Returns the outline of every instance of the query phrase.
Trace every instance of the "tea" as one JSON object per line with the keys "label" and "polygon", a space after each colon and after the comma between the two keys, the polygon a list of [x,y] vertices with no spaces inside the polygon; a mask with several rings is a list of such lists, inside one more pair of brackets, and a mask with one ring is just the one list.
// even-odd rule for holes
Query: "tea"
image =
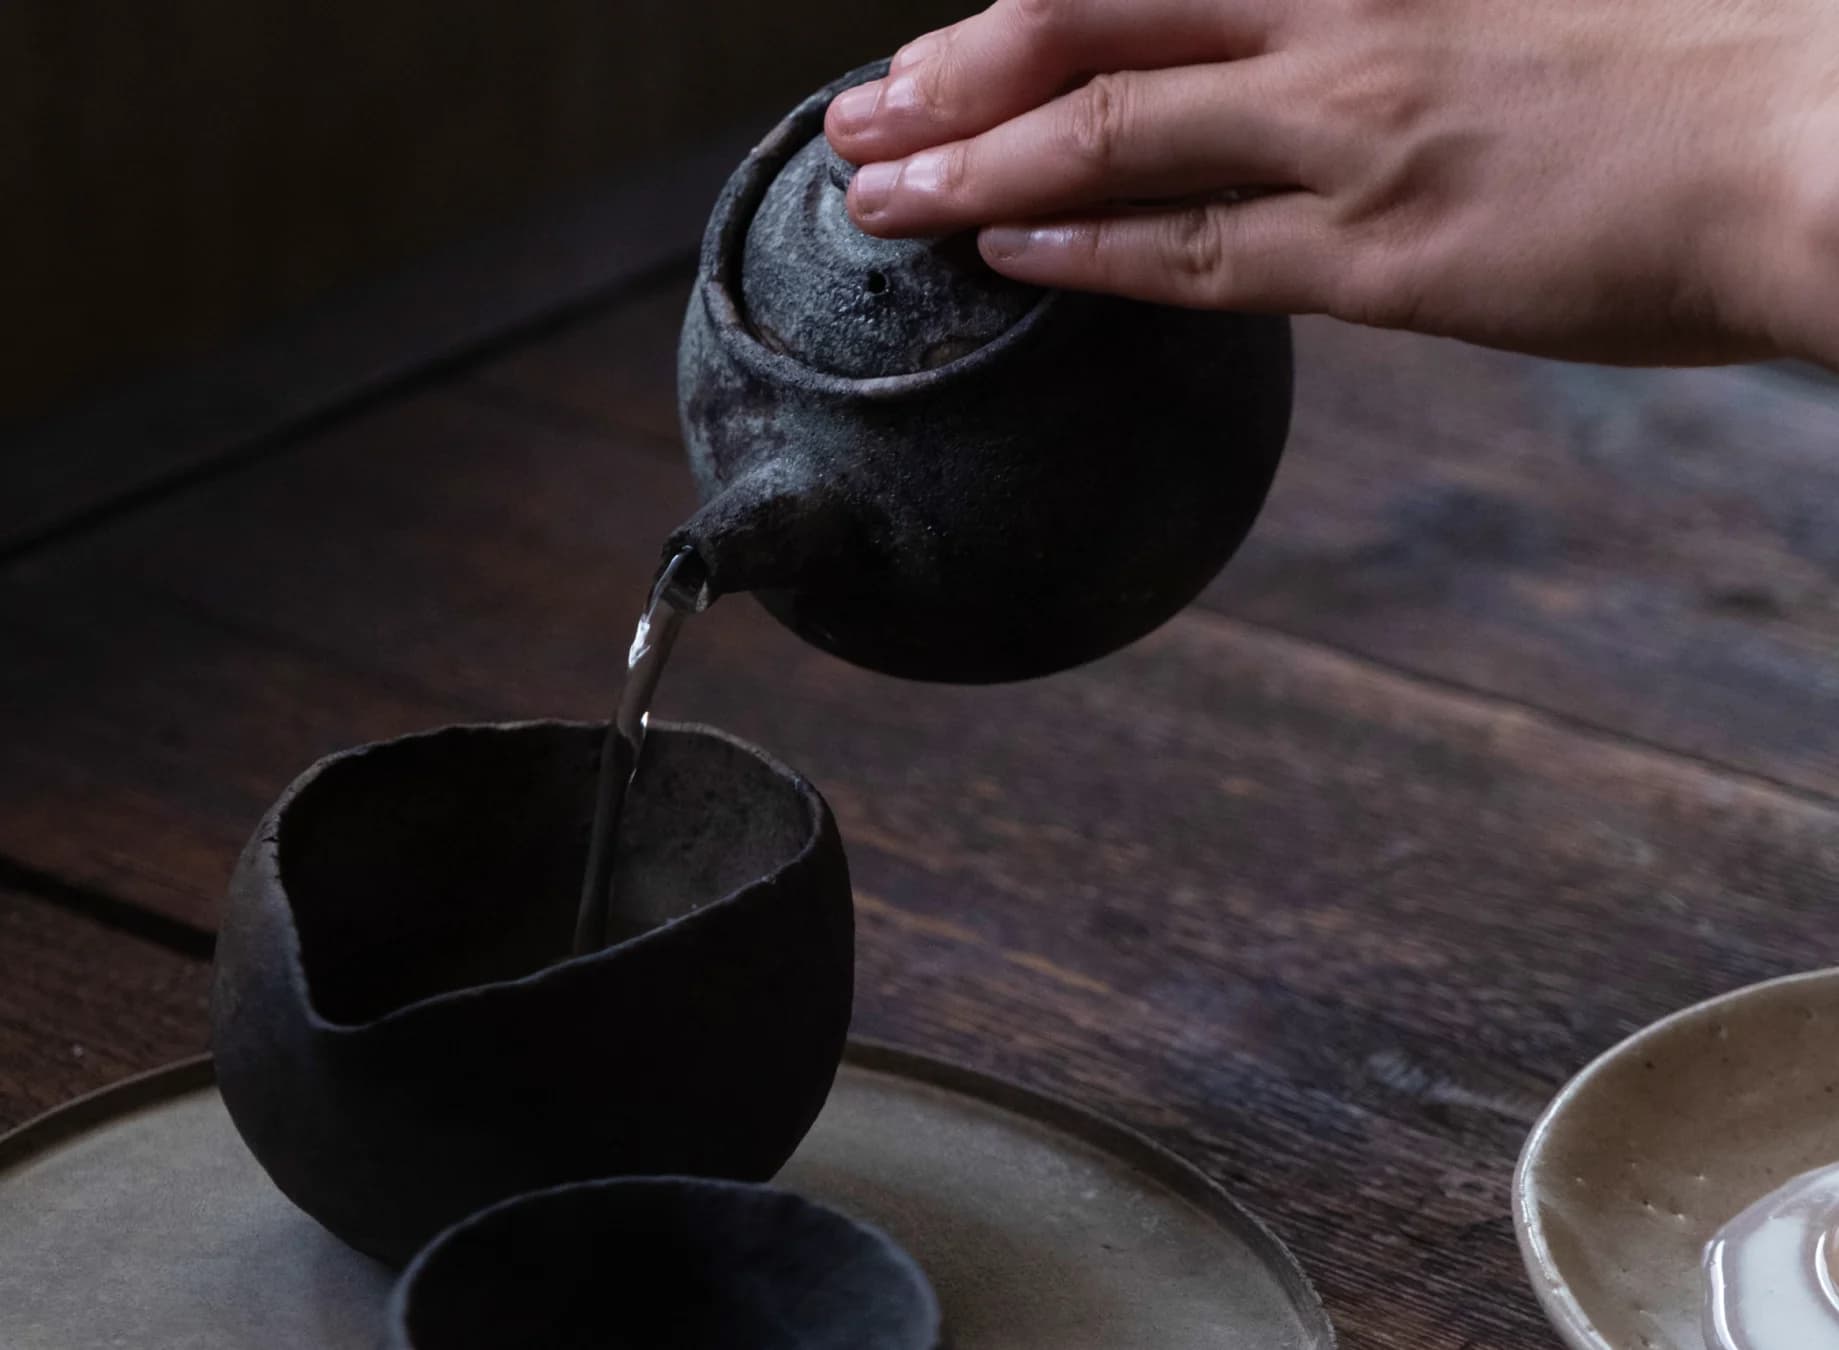
{"label": "tea", "polygon": [[640,767],[649,709],[683,620],[707,606],[709,596],[701,578],[702,566],[692,549],[683,549],[670,558],[652,587],[628,652],[628,666],[617,707],[603,744],[593,820],[574,941],[576,954],[596,950],[621,938],[611,894],[617,838],[623,802]]}

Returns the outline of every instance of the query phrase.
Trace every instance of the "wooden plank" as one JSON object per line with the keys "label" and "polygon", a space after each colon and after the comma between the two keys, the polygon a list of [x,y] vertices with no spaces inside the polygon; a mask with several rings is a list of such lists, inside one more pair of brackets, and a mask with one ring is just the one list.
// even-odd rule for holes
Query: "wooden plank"
{"label": "wooden plank", "polygon": [[[1698,997],[1834,957],[1829,898],[1839,878],[1839,811],[1497,701],[1452,693],[1259,627],[1197,610],[1128,652],[1053,680],[981,691],[902,685],[846,667],[799,644],[745,600],[728,600],[687,629],[658,713],[711,721],[762,742],[811,775],[836,806],[863,902],[860,1030],[1016,1074],[1146,1127],[1243,1192],[1299,1250],[1354,1347],[1544,1346],[1550,1342],[1519,1276],[1505,1206],[1511,1162],[1527,1123],[1555,1084],[1627,1029]],[[208,922],[237,844],[286,777],[332,745],[451,718],[602,714],[659,541],[690,500],[686,475],[646,443],[516,415],[500,399],[449,388],[379,410],[315,441],[15,568],[0,588],[0,621],[31,636],[29,670],[0,675],[0,852],[198,922]]]}
{"label": "wooden plank", "polygon": [[0,853],[66,884],[142,906],[179,923],[212,930],[234,858],[269,802],[306,764],[355,740],[379,739],[435,722],[476,717],[481,711],[415,685],[355,671],[306,642],[202,612],[124,579],[44,592],[29,602],[0,588],[0,628],[9,643],[9,658],[0,664],[0,725],[12,739],[0,777]]}
{"label": "wooden plank", "polygon": [[[1754,370],[1628,371],[1552,363],[1314,319],[1297,322],[1299,383],[1294,434],[1274,492],[1249,543],[1202,602],[1213,609],[1430,677],[1493,693],[1828,797],[1839,797],[1839,388],[1829,381]],[[487,367],[481,377],[602,425],[668,432],[674,395],[669,364],[689,278],[677,275],[641,304],[623,304]]]}
{"label": "wooden plank", "polygon": [[[175,0],[118,14],[56,0],[0,4],[0,151],[8,208],[0,217],[0,254],[21,261],[8,271],[5,295],[13,342],[0,369],[0,410],[40,408],[63,392],[151,359],[205,348],[308,298],[425,251],[664,150],[675,154],[740,121],[762,132],[780,111],[839,72],[965,11],[952,0],[910,0],[898,6],[795,0],[766,7],[735,0],[699,4],[693,18],[650,0],[530,0],[513,8],[493,0],[450,0],[433,24],[422,0],[376,0],[362,6],[302,6],[287,0]],[[496,285],[489,270],[455,279],[460,287]]]}
{"label": "wooden plank", "polygon": [[879,895],[859,895],[859,1024],[888,1028],[905,1041],[1082,1101],[1156,1136],[1224,1182],[1268,1221],[1308,1267],[1348,1347],[1546,1347],[1550,1340],[1523,1281],[1508,1217],[1510,1160],[1544,1086],[1511,1062],[1493,1065],[1380,1019],[1295,995],[1276,981],[1217,981],[1205,1010],[1128,997],[1084,972],[1062,968],[1031,950],[993,948],[952,925],[893,905]]}
{"label": "wooden plank", "polygon": [[1540,362],[1439,341],[1309,321],[1302,324],[1296,432],[1264,520],[1206,602],[1223,611],[1370,656],[1402,668],[1501,694],[1829,797],[1839,796],[1839,392],[1824,382],[1778,378],[1748,370],[1628,371]]}
{"label": "wooden plank", "polygon": [[[689,498],[679,472],[644,453],[520,424],[461,398],[434,397],[381,415],[305,454],[205,490],[15,580],[16,613],[40,624],[17,688],[44,690],[36,704],[12,697],[8,736],[27,781],[42,783],[61,748],[113,775],[127,767],[101,759],[109,747],[158,746],[145,784],[193,791],[204,815],[251,817],[288,771],[336,744],[331,726],[348,708],[363,712],[342,739],[359,739],[440,717],[599,713],[658,539]],[[661,712],[705,715],[799,754],[828,789],[886,838],[927,838],[913,799],[953,812],[959,850],[973,837],[997,858],[1031,835],[989,837],[981,808],[955,795],[967,778],[1004,806],[991,819],[1030,817],[1049,840],[1108,839],[1120,830],[1107,813],[1167,834],[1167,802],[1146,816],[1120,790],[1147,766],[1164,779],[1186,762],[1249,795],[1233,817],[1257,816],[1257,837],[1221,842],[1205,830],[1157,863],[1156,876],[1205,845],[1192,881],[1216,874],[1244,847],[1272,849],[1263,893],[1294,887],[1296,833],[1354,829],[1333,866],[1363,868],[1398,842],[1388,792],[1417,793],[1454,819],[1468,820],[1504,782],[1511,805],[1480,852],[1463,853],[1472,871],[1520,847],[1518,808],[1576,830],[1587,861],[1610,867],[1641,861],[1641,850],[1615,833],[1627,812],[1590,799],[1574,807],[1584,749],[1621,765],[1600,784],[1617,798],[1639,772],[1689,803],[1747,792],[1771,805],[1761,824],[1797,819],[1817,872],[1830,813],[1663,757],[1575,734],[1532,715],[1448,697],[1301,644],[1197,617],[1111,660],[1053,681],[988,691],[902,686],[854,671],[804,648],[742,601],[726,602],[691,630]],[[1683,806],[1676,821],[1664,795],[1645,804],[1654,852],[1701,861],[1716,840],[1692,838],[1702,822]],[[1547,775],[1504,729],[1537,727],[1565,766],[1534,800],[1518,801]],[[68,860],[34,854],[28,828],[6,850],[47,869]],[[1254,813],[1259,783],[1291,784],[1293,793]],[[195,861],[174,857],[171,876],[202,875]],[[188,775],[216,765],[215,781],[192,788]],[[883,762],[856,763],[857,735]],[[1217,810],[1220,787],[1191,786]],[[1096,772],[1086,756],[1132,769]],[[1483,833],[1450,844],[1471,851]],[[1678,878],[1695,895],[1706,879]]]}
{"label": "wooden plank", "polygon": [[693,255],[715,194],[751,144],[752,132],[734,131],[640,166],[602,189],[553,205],[312,307],[211,358],[145,378],[44,419],[0,429],[0,559],[145,499],[434,368],[470,357],[629,284],[659,267]]}
{"label": "wooden plank", "polygon": [[77,1095],[203,1050],[207,1044],[208,964],[80,917],[6,887],[0,886],[0,1049],[0,1131]]}
{"label": "wooden plank", "polygon": [[680,455],[680,433],[675,396],[677,345],[694,274],[686,267],[669,270],[609,306],[597,309],[548,334],[478,366],[472,373],[481,387],[527,398],[535,408],[561,411],[579,419],[584,426],[605,425],[657,439],[670,455]]}

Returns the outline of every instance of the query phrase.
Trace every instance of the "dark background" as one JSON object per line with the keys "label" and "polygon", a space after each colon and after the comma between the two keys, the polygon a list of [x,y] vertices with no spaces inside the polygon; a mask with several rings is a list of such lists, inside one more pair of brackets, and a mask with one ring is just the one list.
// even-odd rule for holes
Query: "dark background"
{"label": "dark background", "polygon": [[772,121],[785,105],[833,76],[971,8],[960,0],[698,0],[475,0],[309,3],[305,0],[6,0],[0,11],[0,253],[14,262],[1,293],[13,335],[0,366],[0,420],[33,415],[147,367],[198,355],[282,312],[650,157],[667,155],[721,128]]}

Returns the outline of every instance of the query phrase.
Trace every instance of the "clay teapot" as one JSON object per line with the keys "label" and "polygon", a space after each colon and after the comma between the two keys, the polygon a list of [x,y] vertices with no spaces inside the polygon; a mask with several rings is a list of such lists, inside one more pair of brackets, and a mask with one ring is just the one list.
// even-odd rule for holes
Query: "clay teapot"
{"label": "clay teapot", "polygon": [[216,957],[211,1019],[218,1086],[237,1130],[281,1191],[351,1246],[395,1266],[460,1218],[516,1194],[592,1177],[678,1173],[756,1182],[768,1180],[794,1151],[825,1101],[844,1048],[853,993],[853,911],[846,858],[829,809],[811,784],[758,750],[713,729],[655,724],[620,821],[611,945],[575,956],[573,934],[604,727],[538,722],[448,727],[323,759],[289,787],[255,831],[234,874]]}
{"label": "clay teapot", "polygon": [[886,72],[885,62],[856,71],[807,99],[760,143],[726,185],[709,222],[679,348],[679,403],[686,448],[704,506],[670,538],[666,555],[693,548],[713,594],[751,590],[776,617],[812,644],[865,667],[908,678],[974,683],[1037,677],[1093,659],[1147,634],[1195,597],[1235,552],[1264,501],[1288,431],[1293,378],[1286,319],[1194,311],[1023,287],[986,268],[969,236],[927,241],[880,241],[857,231],[844,209],[850,169],[829,148],[820,128],[827,104],[840,90]]}

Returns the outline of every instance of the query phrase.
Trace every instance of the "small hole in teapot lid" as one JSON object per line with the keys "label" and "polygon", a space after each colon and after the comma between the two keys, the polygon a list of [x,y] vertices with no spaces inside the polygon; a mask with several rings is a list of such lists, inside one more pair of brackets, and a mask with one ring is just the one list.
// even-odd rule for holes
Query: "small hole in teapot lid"
{"label": "small hole in teapot lid", "polygon": [[934,368],[929,355],[945,342],[967,354],[991,342],[1022,320],[1039,302],[1042,292],[992,272],[978,253],[974,233],[945,239],[889,239],[872,236],[856,227],[833,177],[845,164],[820,133],[790,155],[759,198],[740,244],[739,306],[744,321],[762,343],[816,370],[857,379],[907,375]]}

